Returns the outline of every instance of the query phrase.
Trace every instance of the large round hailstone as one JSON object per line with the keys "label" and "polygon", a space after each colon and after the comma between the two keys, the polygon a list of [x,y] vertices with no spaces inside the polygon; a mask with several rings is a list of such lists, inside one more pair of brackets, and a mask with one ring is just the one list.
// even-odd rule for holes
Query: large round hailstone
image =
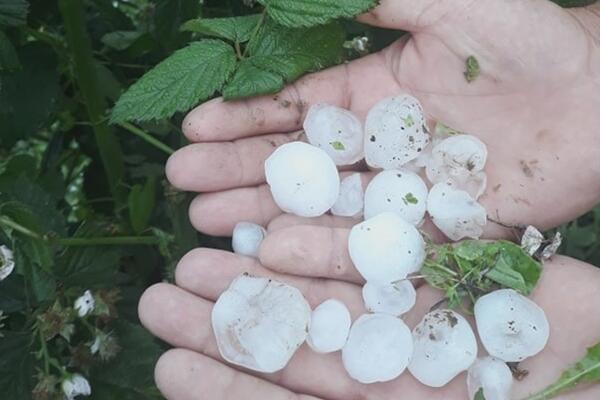
{"label": "large round hailstone", "polygon": [[431,217],[433,223],[450,239],[456,241],[467,237],[477,239],[482,235],[483,229],[487,222],[487,214],[485,208],[477,202],[466,192],[455,188],[455,186],[450,181],[434,185],[430,190],[427,201],[427,210]]}
{"label": "large round hailstone", "polygon": [[409,311],[416,304],[416,291],[410,280],[402,280],[398,282],[387,284],[376,284],[368,281],[363,287],[362,294],[366,309],[370,312],[389,314],[395,316],[399,316]]}
{"label": "large round hailstone", "polygon": [[475,318],[480,338],[484,347],[490,355],[507,362],[519,362],[538,353],[546,346],[549,336],[549,323],[543,310],[531,300],[511,289],[500,289],[492,292],[479,298],[475,304],[474,309]]}
{"label": "large round hailstone", "polygon": [[315,308],[312,313],[311,322],[308,334],[307,343],[313,350],[319,353],[328,353],[337,351],[343,348],[347,340],[351,324],[351,316],[346,306],[341,302],[335,299],[328,299]]}
{"label": "large round hailstone", "polygon": [[303,142],[292,142],[280,146],[265,162],[266,181],[270,186],[273,197],[278,206],[284,211],[304,217],[314,217],[322,215],[331,208],[338,198],[340,184],[338,172],[334,163],[325,151]]}
{"label": "large round hailstone", "polygon": [[385,284],[403,279],[410,273],[416,272],[420,269],[425,258],[425,243],[421,235],[413,225],[405,221],[395,213],[385,212],[354,226],[349,234],[348,247],[350,256],[356,268],[367,282]]}
{"label": "large round hailstone", "polygon": [[488,356],[483,358],[478,358],[468,370],[467,381],[467,386],[470,400],[474,400],[477,392],[482,389],[485,400],[510,400],[510,395],[513,382],[513,376],[511,371],[505,362],[493,357]]}
{"label": "large round hailstone", "polygon": [[346,165],[353,164],[360,160],[364,157],[363,148],[363,131],[362,124],[358,118],[350,111],[331,105],[324,103],[319,103],[310,107],[304,122],[303,126],[309,142],[313,145],[322,149],[330,156],[337,165]]}
{"label": "large round hailstone", "polygon": [[257,257],[259,252],[260,246],[266,234],[266,230],[261,226],[257,224],[248,222],[240,222],[235,225],[232,236],[232,245],[233,251],[237,254],[253,257]]}
{"label": "large round hailstone", "polygon": [[355,321],[351,328],[347,343],[342,350],[342,358],[345,369],[352,378],[364,384],[390,381],[399,376],[406,368],[410,361],[413,350],[412,336],[409,329],[403,321],[390,315],[382,314],[364,314]]}
{"label": "large round hailstone", "polygon": [[387,98],[376,104],[368,113],[365,125],[365,153],[367,164],[375,168],[396,169],[416,158],[425,148],[431,139],[426,126],[422,107],[417,99],[408,95],[401,95],[395,97]]}
{"label": "large round hailstone", "polygon": [[441,387],[445,385],[460,373],[468,369],[477,357],[477,342],[472,329],[466,319],[459,314],[451,310],[444,309],[429,312],[413,330],[414,351],[412,360],[408,367],[412,375],[423,384],[432,387]]}
{"label": "large round hailstone", "polygon": [[384,212],[393,212],[397,214],[406,221],[414,225],[419,225],[422,221],[426,211],[428,190],[424,182],[416,173],[405,170],[387,170],[381,172],[375,176],[369,184],[365,192],[364,201],[364,214],[367,219]]}
{"label": "large round hailstone", "polygon": [[331,209],[332,215],[347,217],[357,217],[362,214],[364,202],[364,192],[362,186],[362,181],[360,173],[354,173],[345,178],[341,181],[339,197]]}
{"label": "large round hailstone", "polygon": [[457,188],[466,191],[476,199],[484,193],[487,183],[487,176],[483,171],[487,158],[487,147],[481,140],[474,136],[463,134],[459,134],[447,138],[438,143],[433,149],[431,155],[426,165],[426,173],[429,180],[434,184],[444,182],[450,180],[455,184]]}
{"label": "large round hailstone", "polygon": [[310,323],[311,311],[310,307],[300,292],[294,287],[270,279],[241,275],[233,281],[227,290],[223,292],[212,309],[212,325],[220,353],[226,361],[256,371],[270,373],[283,369],[296,351],[306,339]]}

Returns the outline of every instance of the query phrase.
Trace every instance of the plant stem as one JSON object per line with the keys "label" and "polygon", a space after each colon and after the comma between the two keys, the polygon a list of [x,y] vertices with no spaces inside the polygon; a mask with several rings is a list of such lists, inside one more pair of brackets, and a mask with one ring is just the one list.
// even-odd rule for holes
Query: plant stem
{"label": "plant stem", "polygon": [[243,60],[244,56],[241,50],[239,41],[236,40],[234,45],[236,53],[237,56],[239,61]]}
{"label": "plant stem", "polygon": [[266,8],[261,14],[260,18],[251,35],[247,45],[246,46],[242,55],[242,58],[245,58],[250,44],[257,34],[264,22],[266,17]]}
{"label": "plant stem", "polygon": [[117,124],[122,128],[134,134],[142,139],[151,145],[161,150],[169,155],[174,154],[175,150],[160,141],[145,131],[138,127],[130,123],[126,122],[124,122]]}
{"label": "plant stem", "polygon": [[7,217],[0,217],[0,225],[2,225],[10,228],[29,237],[34,239],[43,240],[43,237],[37,233],[15,222],[11,219]]}
{"label": "plant stem", "polygon": [[50,364],[49,359],[49,355],[46,341],[43,335],[42,331],[38,326],[37,330],[38,330],[41,348],[44,364],[44,371],[46,375],[49,375]]}

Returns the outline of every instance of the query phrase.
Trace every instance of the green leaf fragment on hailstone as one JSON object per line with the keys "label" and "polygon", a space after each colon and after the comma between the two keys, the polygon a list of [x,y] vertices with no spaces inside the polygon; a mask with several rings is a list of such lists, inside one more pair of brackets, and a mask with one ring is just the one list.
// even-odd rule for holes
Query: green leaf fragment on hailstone
{"label": "green leaf fragment on hailstone", "polygon": [[345,148],[344,144],[340,141],[334,141],[330,143],[330,144],[334,150],[341,151],[345,150]]}
{"label": "green leaf fragment on hailstone", "polygon": [[405,205],[412,204],[418,204],[418,199],[410,192],[406,194],[402,199]]}
{"label": "green leaf fragment on hailstone", "polygon": [[473,400],[486,400],[484,395],[483,392],[483,388],[480,388],[476,393]]}

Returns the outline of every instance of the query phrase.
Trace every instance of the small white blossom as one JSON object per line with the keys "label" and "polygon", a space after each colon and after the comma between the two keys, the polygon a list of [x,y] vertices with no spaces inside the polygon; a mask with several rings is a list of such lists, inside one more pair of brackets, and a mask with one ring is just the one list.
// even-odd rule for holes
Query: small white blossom
{"label": "small white blossom", "polygon": [[98,334],[93,342],[90,347],[90,351],[92,355],[96,354],[99,351],[102,340],[101,336],[99,335]]}
{"label": "small white blossom", "polygon": [[7,246],[3,245],[0,248],[0,281],[4,280],[11,274],[14,269],[15,265],[13,255],[13,253]]}
{"label": "small white blossom", "polygon": [[73,400],[79,395],[83,396],[87,396],[91,395],[91,388],[86,378],[79,374],[73,374],[70,378],[63,381],[62,385],[62,389],[65,396],[65,400]]}
{"label": "small white blossom", "polygon": [[79,317],[84,317],[90,313],[94,310],[95,302],[94,298],[90,290],[86,290],[84,294],[77,299],[74,304],[74,308],[77,310]]}
{"label": "small white blossom", "polygon": [[522,237],[521,242],[521,246],[529,255],[533,256],[541,246],[544,240],[544,237],[540,231],[533,226],[529,225],[526,229]]}

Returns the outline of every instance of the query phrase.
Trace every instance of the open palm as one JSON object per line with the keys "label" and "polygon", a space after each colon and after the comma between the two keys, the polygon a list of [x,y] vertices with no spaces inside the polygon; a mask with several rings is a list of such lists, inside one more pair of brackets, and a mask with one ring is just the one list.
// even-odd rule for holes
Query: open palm
{"label": "open palm", "polygon": [[[277,95],[226,104],[218,98],[192,111],[184,122],[184,133],[194,143],[178,151],[169,161],[166,171],[171,182],[180,189],[205,192],[192,203],[189,216],[197,229],[213,235],[229,235],[235,223],[244,220],[271,226],[262,247],[260,262],[223,252],[205,249],[193,251],[183,259],[177,270],[177,286],[162,284],[148,290],[140,303],[140,315],[145,325],[158,336],[181,349],[168,352],[157,365],[157,383],[165,395],[173,400],[197,398],[218,399],[290,399],[297,393],[329,399],[386,399],[396,395],[406,398],[465,399],[464,380],[458,378],[442,390],[427,389],[407,374],[392,383],[364,386],[350,380],[342,369],[339,355],[316,355],[303,346],[286,369],[275,375],[253,377],[220,363],[210,325],[211,304],[236,276],[243,272],[277,277],[300,288],[313,306],[332,296],[346,302],[355,317],[364,311],[360,291],[360,280],[347,255],[346,239],[351,221],[328,217],[306,220],[281,215],[265,183],[263,163],[277,145],[302,138],[301,123],[309,105],[323,101],[345,107],[364,117],[372,105],[384,97],[407,92],[420,99],[429,118],[479,136],[488,146],[488,191],[481,200],[493,218],[508,223],[531,224],[547,228],[568,220],[585,211],[600,198],[600,157],[596,157],[600,142],[593,128],[598,126],[598,49],[581,19],[543,0],[506,1],[502,0],[388,0],[360,19],[365,22],[412,32],[384,51],[304,78]],[[542,354],[523,364],[532,374],[515,389],[516,398],[540,387],[558,376],[559,370],[582,355],[586,346],[600,338],[600,318],[592,319],[592,305],[599,303],[600,272],[574,260],[561,258],[548,265],[534,299],[547,311],[552,328],[550,344]],[[426,286],[418,291],[418,305],[405,319],[412,326],[441,295]],[[465,60],[473,54],[481,66],[481,75],[470,84],[464,79]],[[598,398],[600,390],[590,388],[576,398]],[[491,223],[487,237],[498,237],[504,233]]]}

